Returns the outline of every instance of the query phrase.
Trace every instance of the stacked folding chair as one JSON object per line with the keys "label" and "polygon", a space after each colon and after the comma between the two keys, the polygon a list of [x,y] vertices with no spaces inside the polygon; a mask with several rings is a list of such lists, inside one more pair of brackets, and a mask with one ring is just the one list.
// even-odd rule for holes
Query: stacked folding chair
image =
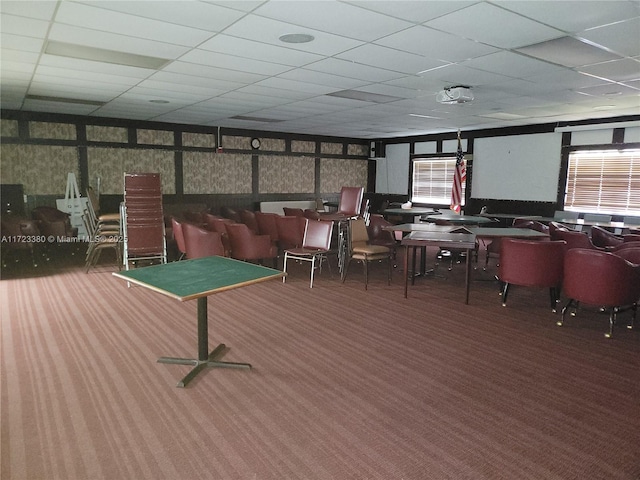
{"label": "stacked folding chair", "polygon": [[156,173],[124,173],[124,201],[121,206],[121,211],[124,241],[123,262],[126,270],[129,270],[131,264],[135,264],[140,261],[150,262],[155,261],[166,263],[167,256],[160,175]]}

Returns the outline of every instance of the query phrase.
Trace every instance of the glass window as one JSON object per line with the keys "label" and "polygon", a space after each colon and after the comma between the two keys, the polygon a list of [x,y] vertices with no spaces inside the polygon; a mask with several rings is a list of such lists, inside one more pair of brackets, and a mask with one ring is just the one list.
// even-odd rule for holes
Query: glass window
{"label": "glass window", "polygon": [[[411,199],[412,203],[419,203],[448,206],[450,205],[451,201],[452,188],[456,166],[456,156],[426,158],[414,159],[412,163],[412,192]],[[462,206],[464,203],[466,182],[462,182]]]}
{"label": "glass window", "polygon": [[623,150],[611,149],[609,150],[586,150],[570,152],[569,157],[564,209],[572,211],[640,215],[640,149],[627,149]]}

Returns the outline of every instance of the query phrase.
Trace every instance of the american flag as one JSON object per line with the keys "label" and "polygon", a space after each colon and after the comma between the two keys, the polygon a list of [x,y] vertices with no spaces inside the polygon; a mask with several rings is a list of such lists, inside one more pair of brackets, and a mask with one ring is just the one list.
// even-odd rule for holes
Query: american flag
{"label": "american flag", "polygon": [[466,178],[466,170],[461,143],[460,132],[458,132],[458,144],[456,158],[456,164],[452,188],[450,208],[460,214],[462,201],[462,185]]}

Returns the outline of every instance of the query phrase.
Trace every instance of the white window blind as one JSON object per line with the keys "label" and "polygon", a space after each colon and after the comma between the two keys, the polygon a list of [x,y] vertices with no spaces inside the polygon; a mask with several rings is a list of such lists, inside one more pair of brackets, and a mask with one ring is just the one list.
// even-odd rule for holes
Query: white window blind
{"label": "white window blind", "polygon": [[[414,203],[420,203],[440,205],[449,205],[451,201],[451,194],[456,162],[455,154],[454,156],[428,158],[422,159],[414,159],[412,167],[412,190],[411,201]],[[462,198],[464,203],[466,182],[462,183]]]}
{"label": "white window blind", "polygon": [[565,198],[565,210],[614,214],[623,214],[636,215],[640,214],[640,149],[612,150],[590,150],[570,152],[569,157]]}

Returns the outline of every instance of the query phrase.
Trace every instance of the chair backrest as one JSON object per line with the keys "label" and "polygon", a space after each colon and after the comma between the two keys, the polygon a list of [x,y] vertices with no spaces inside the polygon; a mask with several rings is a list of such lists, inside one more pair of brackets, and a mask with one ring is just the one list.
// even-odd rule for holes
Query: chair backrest
{"label": "chair backrest", "polygon": [[640,297],[640,267],[635,266],[619,256],[612,253],[589,249],[577,249],[569,250],[565,255],[564,270],[563,292],[567,297],[587,304],[608,307],[627,305],[637,302]]}
{"label": "chair backrest", "polygon": [[272,245],[271,240],[267,235],[257,235],[252,232],[247,225],[240,223],[230,223],[226,225],[231,248],[231,256],[236,259],[247,260],[272,258],[277,256],[277,249]]}
{"label": "chair backrest", "polygon": [[338,211],[339,213],[351,216],[355,216],[360,215],[364,193],[364,187],[353,187],[343,186],[341,189]]}
{"label": "chair backrest", "polygon": [[563,269],[566,244],[564,241],[554,241],[542,242],[535,240],[513,239],[515,238],[501,238],[500,254],[499,277],[501,281],[518,285],[529,286],[552,287],[559,286],[563,277]]}
{"label": "chair backrest", "polygon": [[592,226],[590,229],[590,234],[592,242],[595,246],[602,247],[615,246],[620,244],[624,242],[623,238],[616,235],[608,231],[601,227],[597,226]]}
{"label": "chair backrest", "polygon": [[222,206],[220,209],[220,215],[225,218],[233,220],[235,222],[241,222],[241,219],[239,213],[234,209],[230,207],[226,206]]}
{"label": "chair backrest", "polygon": [[303,243],[305,223],[306,219],[304,217],[290,216],[278,216],[276,219],[278,234],[278,241],[281,249],[294,248],[300,247]]}
{"label": "chair backrest", "polygon": [[187,253],[184,234],[183,226],[183,222],[179,221],[175,217],[171,217],[171,223],[173,235],[174,239],[175,239],[178,250],[182,255]]}
{"label": "chair backrest", "polygon": [[638,265],[640,264],[640,243],[636,246],[617,250],[612,252],[616,255],[621,257],[633,264]]}
{"label": "chair backrest", "polygon": [[277,242],[279,238],[276,220],[278,215],[274,213],[268,213],[257,211],[255,213],[256,220],[258,227],[258,233],[264,235],[269,235],[272,241],[273,242]]}
{"label": "chair backrest", "polygon": [[246,209],[242,209],[237,213],[239,213],[241,222],[248,226],[250,230],[254,233],[258,234],[258,225],[256,219],[255,212]]}
{"label": "chair backrest", "polygon": [[566,248],[569,250],[575,248],[589,248],[593,249],[596,248],[587,234],[588,233],[565,230],[567,231],[559,230],[555,230],[552,237],[552,240],[564,240],[567,244]]}
{"label": "chair backrest", "polygon": [[191,259],[216,255],[221,256],[225,256],[225,249],[223,245],[220,233],[211,231],[190,223],[183,223],[182,228],[187,258]]}
{"label": "chair backrest", "polygon": [[334,223],[330,221],[326,221],[307,219],[302,247],[306,248],[328,250],[329,250],[331,246],[332,232]]}
{"label": "chair backrest", "polygon": [[604,223],[611,222],[612,218],[612,215],[603,214],[585,213],[583,218],[585,222],[600,222]]}
{"label": "chair backrest", "polygon": [[367,229],[365,220],[362,218],[358,218],[350,220],[350,236],[351,244],[365,243],[369,243],[369,237]]}
{"label": "chair backrest", "polygon": [[319,212],[315,210],[311,209],[305,209],[303,212],[303,216],[308,219],[315,220],[319,220],[321,216]]}
{"label": "chair backrest", "polygon": [[285,216],[297,216],[301,217],[304,216],[304,212],[302,208],[287,207],[283,207],[283,211]]}
{"label": "chair backrest", "polygon": [[[393,232],[382,228],[393,225],[382,216],[384,215],[376,214],[370,214],[369,219],[368,231],[370,242],[374,244],[390,246],[395,246],[397,238],[395,237]],[[402,232],[398,232],[401,237]]]}

